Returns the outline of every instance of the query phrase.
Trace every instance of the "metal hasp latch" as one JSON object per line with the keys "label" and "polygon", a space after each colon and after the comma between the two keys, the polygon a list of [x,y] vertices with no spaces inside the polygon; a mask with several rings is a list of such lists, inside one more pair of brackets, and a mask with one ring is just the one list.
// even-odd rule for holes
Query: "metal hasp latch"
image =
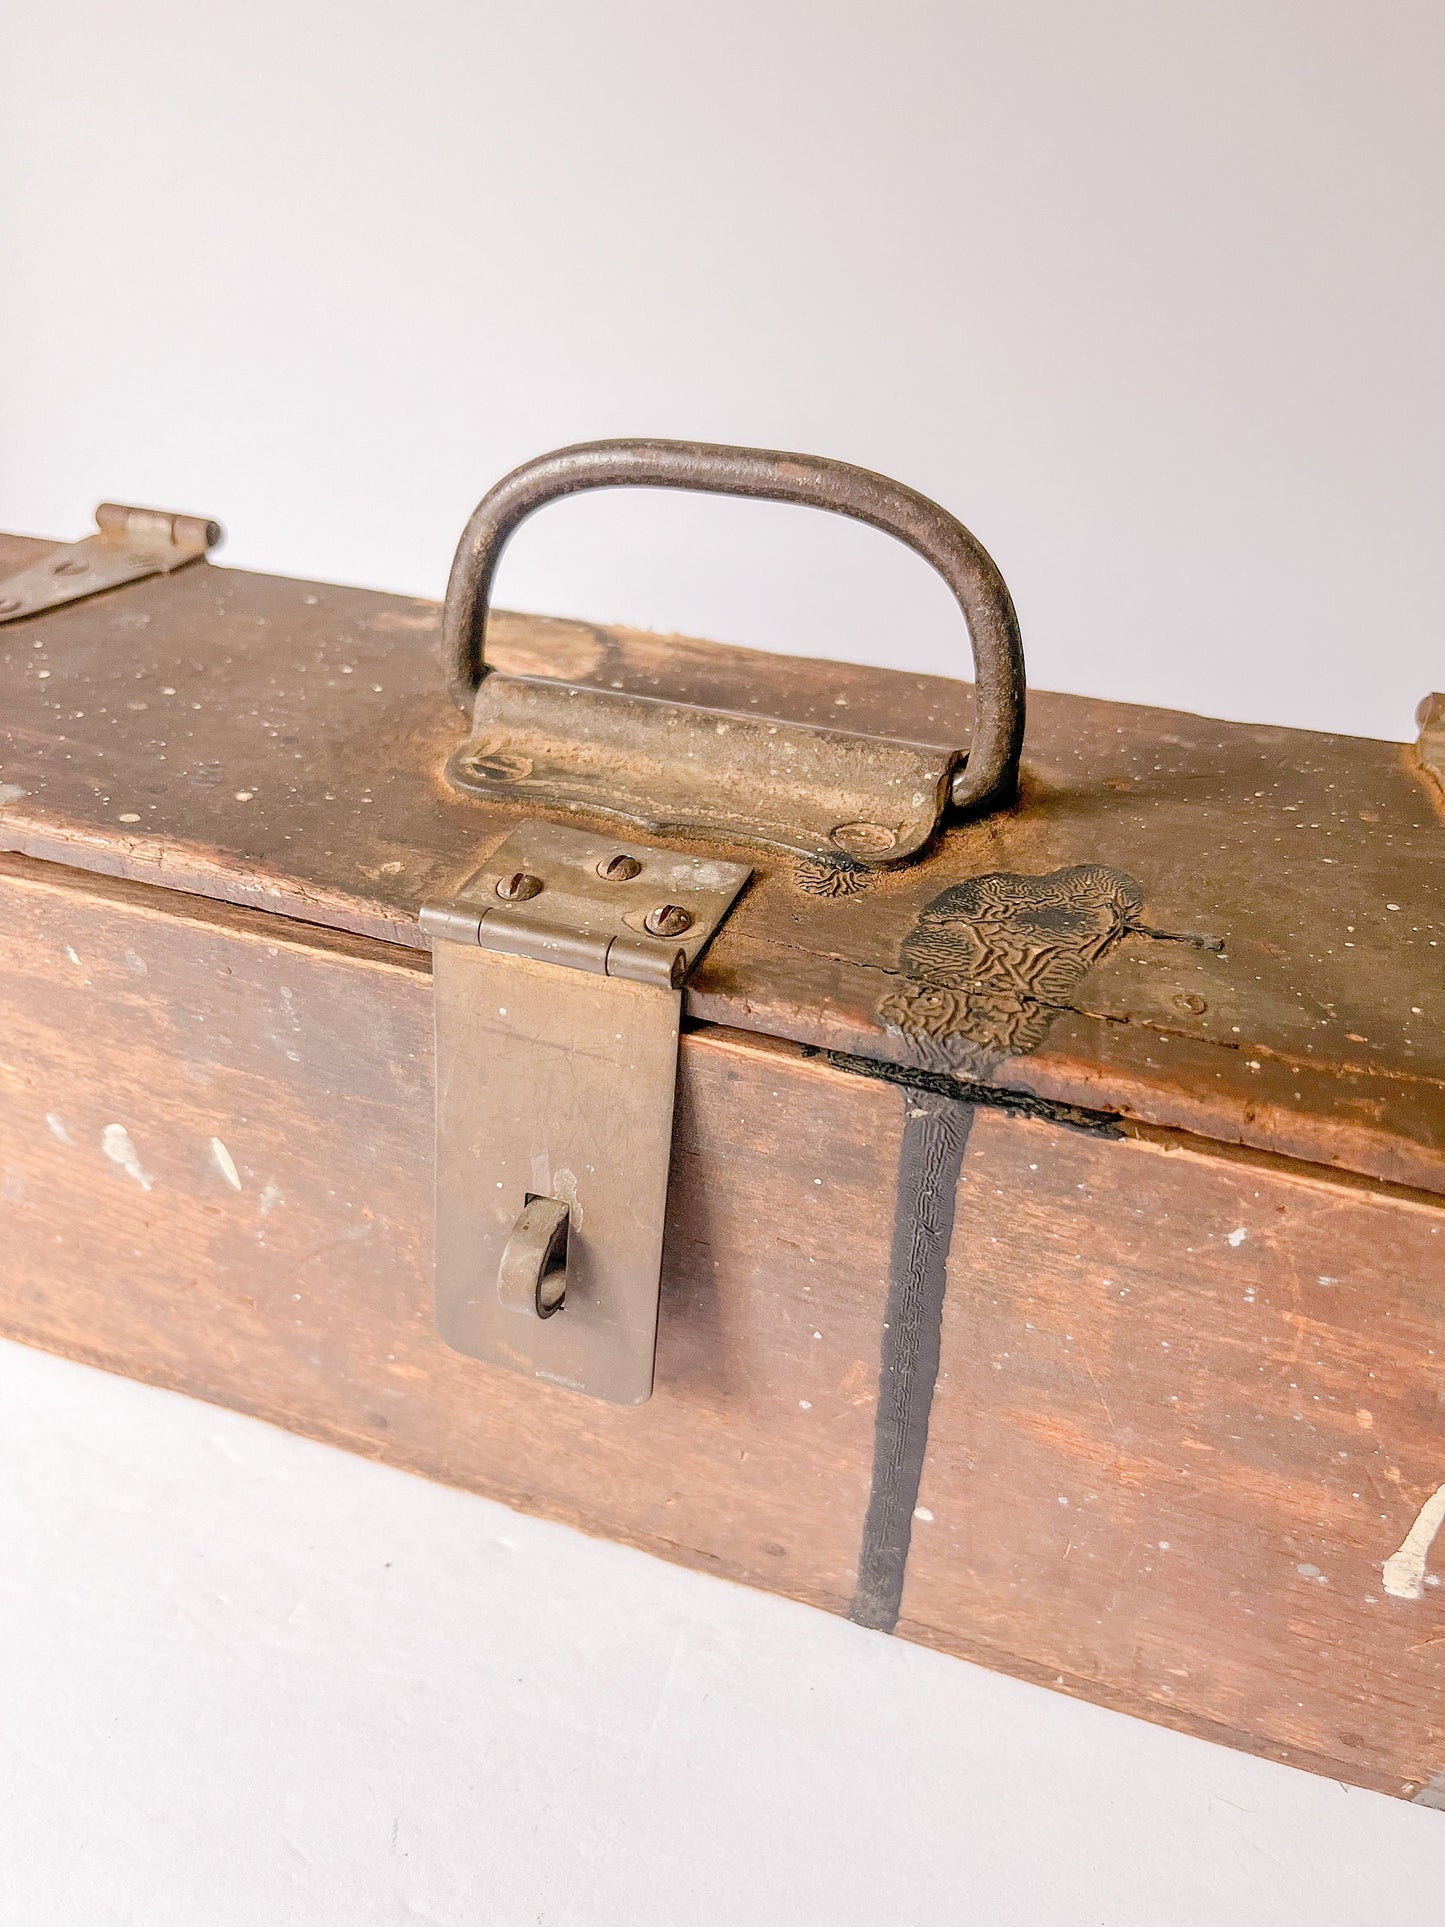
{"label": "metal hasp latch", "polygon": [[472,1357],[620,1404],[639,1404],[651,1395],[683,981],[752,873],[746,865],[691,856],[539,821],[524,821],[449,902],[424,905],[420,922],[432,941],[437,1047],[436,1324],[446,1343]]}
{"label": "metal hasp latch", "polygon": [[[873,867],[905,862],[928,844],[946,807],[978,813],[1013,797],[1024,724],[1024,667],[1016,617],[1002,575],[977,539],[939,504],[883,476],[838,461],[774,451],[663,441],[612,441],[577,445],[526,463],[496,485],[477,506],[456,552],[443,615],[443,640],[454,698],[471,717],[472,735],[448,759],[447,778],[462,791],[518,805],[612,817],[654,834],[701,833],[823,861]],[[958,603],[970,635],[975,673],[975,717],[969,748],[881,738],[748,711],[723,710],[632,691],[488,671],[484,639],[492,580],[506,542],[532,511],[571,494],[626,484],[746,496],[828,510],[874,526],[904,542],[939,571]]]}
{"label": "metal hasp latch", "polygon": [[96,510],[97,533],[52,551],[38,561],[0,581],[0,624],[24,617],[159,573],[168,574],[205,556],[222,539],[221,525],[207,518],[104,502]]}

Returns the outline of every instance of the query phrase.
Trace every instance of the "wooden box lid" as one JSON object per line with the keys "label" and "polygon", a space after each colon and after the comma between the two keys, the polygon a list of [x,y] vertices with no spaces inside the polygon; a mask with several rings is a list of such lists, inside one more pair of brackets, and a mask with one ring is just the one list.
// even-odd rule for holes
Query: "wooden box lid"
{"label": "wooden box lid", "polygon": [[[1130,705],[1034,693],[1017,805],[947,829],[924,859],[862,880],[771,853],[727,850],[753,863],[756,877],[688,985],[690,1017],[799,1042],[899,1078],[1088,1108],[1445,1194],[1445,829],[1439,787],[1411,747],[1365,739],[1229,723]],[[441,774],[464,729],[438,665],[434,603],[199,564],[0,627],[0,850],[218,899],[422,950],[419,905],[457,887],[516,823],[515,810],[459,795]],[[488,642],[497,668],[953,746],[968,742],[972,694],[967,684],[498,612]],[[55,544],[0,536],[0,574],[42,558]]]}

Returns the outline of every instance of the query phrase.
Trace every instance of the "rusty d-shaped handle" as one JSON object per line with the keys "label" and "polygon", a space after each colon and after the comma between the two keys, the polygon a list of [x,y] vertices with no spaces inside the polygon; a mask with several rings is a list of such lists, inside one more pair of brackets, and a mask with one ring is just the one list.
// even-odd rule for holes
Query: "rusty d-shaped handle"
{"label": "rusty d-shaped handle", "polygon": [[498,482],[479,503],[463,533],[452,567],[443,615],[442,638],[452,695],[467,714],[486,671],[485,632],[493,577],[507,541],[530,513],[564,496],[599,488],[640,485],[767,499],[836,512],[871,525],[904,542],[939,572],[957,599],[970,635],[976,684],[976,721],[967,760],[953,774],[950,795],[955,807],[977,810],[1008,800],[1014,790],[1025,722],[1025,674],[1017,619],[1004,579],[982,545],[959,521],[930,499],[882,475],[828,458],[720,445],[659,440],[609,440],[569,446],[525,463]]}

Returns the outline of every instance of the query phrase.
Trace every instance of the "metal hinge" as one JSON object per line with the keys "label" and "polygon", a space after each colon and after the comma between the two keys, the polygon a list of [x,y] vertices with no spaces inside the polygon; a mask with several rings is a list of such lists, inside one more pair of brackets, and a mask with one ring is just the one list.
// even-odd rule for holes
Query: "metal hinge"
{"label": "metal hinge", "polygon": [[104,502],[96,510],[97,533],[49,552],[39,561],[0,580],[0,623],[9,622],[158,573],[168,573],[199,559],[222,540],[220,524],[206,518]]}
{"label": "metal hinge", "polygon": [[437,1042],[436,1324],[454,1350],[617,1403],[640,1404],[652,1388],[683,980],[752,873],[746,865],[690,856],[538,821],[522,822],[450,901],[423,906],[420,921],[432,940]]}
{"label": "metal hinge", "polygon": [[1416,715],[1419,731],[1416,753],[1420,765],[1430,773],[1441,790],[1445,792],[1445,693],[1433,692],[1422,699],[1417,709]]}

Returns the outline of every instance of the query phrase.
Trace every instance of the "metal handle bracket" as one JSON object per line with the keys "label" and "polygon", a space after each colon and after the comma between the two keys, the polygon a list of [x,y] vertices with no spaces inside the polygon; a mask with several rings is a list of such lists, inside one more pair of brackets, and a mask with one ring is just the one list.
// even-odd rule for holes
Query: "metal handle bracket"
{"label": "metal handle bracket", "polygon": [[[526,463],[499,482],[479,503],[457,547],[443,615],[443,644],[453,696],[472,717],[472,738],[449,759],[447,775],[457,787],[480,795],[614,817],[656,833],[703,832],[825,860],[841,855],[863,866],[894,864],[916,854],[932,835],[945,806],[978,812],[1010,800],[1015,790],[1025,711],[1024,666],[1016,616],[1002,575],[977,539],[939,504],[881,475],[822,457],[697,443],[624,439],[575,445]],[[763,498],[835,512],[883,530],[911,547],[943,576],[959,604],[971,641],[976,689],[976,725],[967,753],[541,679],[497,674],[485,662],[485,633],[493,579],[507,540],[536,509],[575,493],[627,484]]]}

